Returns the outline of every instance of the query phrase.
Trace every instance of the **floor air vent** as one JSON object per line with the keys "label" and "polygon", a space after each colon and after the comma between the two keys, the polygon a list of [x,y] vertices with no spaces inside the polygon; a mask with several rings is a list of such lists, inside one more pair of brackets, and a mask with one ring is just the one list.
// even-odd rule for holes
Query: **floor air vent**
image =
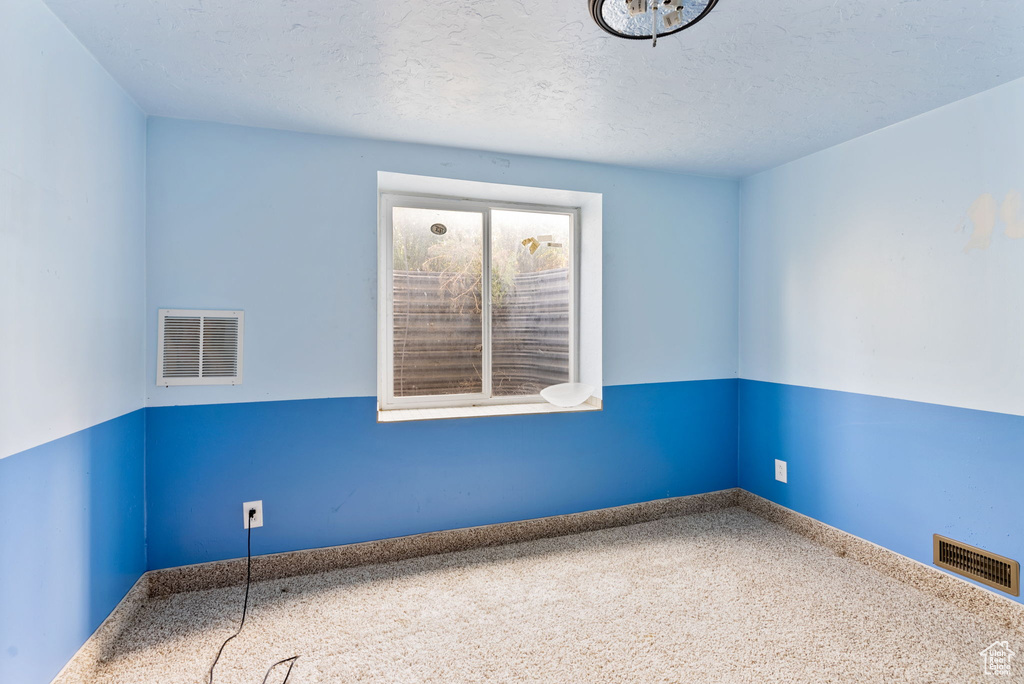
{"label": "floor air vent", "polygon": [[1020,567],[1018,562],[967,544],[935,534],[933,548],[934,564],[968,578],[996,588],[1015,596],[1020,596]]}

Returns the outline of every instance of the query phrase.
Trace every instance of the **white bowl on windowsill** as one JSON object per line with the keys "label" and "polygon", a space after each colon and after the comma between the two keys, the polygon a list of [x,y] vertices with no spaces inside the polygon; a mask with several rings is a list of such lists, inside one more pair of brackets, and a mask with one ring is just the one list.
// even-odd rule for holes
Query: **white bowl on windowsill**
{"label": "white bowl on windowsill", "polygon": [[570,408],[578,406],[586,402],[592,395],[595,390],[594,386],[583,383],[561,383],[544,388],[540,393],[541,397],[553,405],[564,408]]}

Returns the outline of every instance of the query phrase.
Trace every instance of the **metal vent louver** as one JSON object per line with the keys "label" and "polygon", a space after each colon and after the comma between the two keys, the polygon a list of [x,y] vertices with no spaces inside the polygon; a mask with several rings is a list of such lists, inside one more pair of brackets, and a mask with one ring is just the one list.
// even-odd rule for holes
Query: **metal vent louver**
{"label": "metal vent louver", "polygon": [[933,561],[936,565],[976,581],[983,583],[1015,596],[1020,596],[1019,569],[1018,562],[967,544],[935,534],[933,545]]}
{"label": "metal vent louver", "polygon": [[242,379],[242,347],[244,314],[240,311],[176,310],[160,309],[159,314],[157,376],[157,385],[195,385],[240,384]]}

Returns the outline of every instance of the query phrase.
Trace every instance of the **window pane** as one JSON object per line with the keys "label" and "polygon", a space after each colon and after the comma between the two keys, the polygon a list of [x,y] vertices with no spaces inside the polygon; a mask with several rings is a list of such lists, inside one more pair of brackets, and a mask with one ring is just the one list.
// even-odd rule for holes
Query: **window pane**
{"label": "window pane", "polygon": [[448,211],[397,207],[393,209],[394,367],[394,397],[482,393],[482,301],[483,214],[476,212]]}
{"label": "window pane", "polygon": [[571,287],[569,274],[571,215],[501,210],[491,212],[492,356],[492,392],[494,396],[536,395],[544,387],[569,381],[569,326]]}

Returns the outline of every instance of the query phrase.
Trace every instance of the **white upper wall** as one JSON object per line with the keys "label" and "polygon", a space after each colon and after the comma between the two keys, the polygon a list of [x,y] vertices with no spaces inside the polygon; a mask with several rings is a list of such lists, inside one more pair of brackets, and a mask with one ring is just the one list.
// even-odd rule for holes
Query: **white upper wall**
{"label": "white upper wall", "polygon": [[[588,192],[603,193],[603,355],[605,385],[736,377],[736,271],[738,186],[737,182],[594,164],[286,132],[152,117],[149,122],[147,251],[148,305],[147,389],[149,406],[376,395],[377,173],[382,171]],[[154,383],[158,308],[244,309],[245,313],[245,380],[238,387],[157,387]]]}
{"label": "white upper wall", "polygon": [[0,322],[0,457],[4,457],[143,407],[143,376],[145,115],[40,0],[4,0],[0,5]]}
{"label": "white upper wall", "polygon": [[1019,80],[744,180],[741,187],[740,375],[744,378],[840,390],[1024,415],[1024,191],[1024,80]]}

